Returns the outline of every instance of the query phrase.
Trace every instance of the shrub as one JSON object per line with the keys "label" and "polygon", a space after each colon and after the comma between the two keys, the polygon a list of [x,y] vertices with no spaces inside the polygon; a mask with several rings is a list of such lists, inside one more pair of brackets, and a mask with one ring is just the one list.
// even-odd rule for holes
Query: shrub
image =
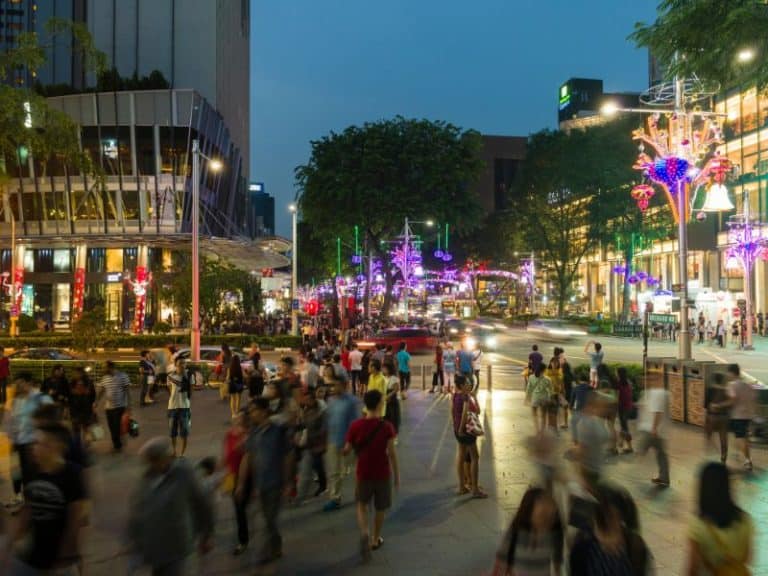
{"label": "shrub", "polygon": [[[615,376],[617,368],[622,366],[627,369],[629,379],[632,384],[633,390],[633,400],[638,401],[643,390],[644,380],[644,372],[642,364],[632,363],[607,363],[608,368],[612,376]],[[574,367],[574,376],[577,382],[582,381],[589,381],[589,364],[579,364]]]}
{"label": "shrub", "polygon": [[160,321],[155,323],[152,327],[151,331],[153,334],[166,335],[170,333],[172,329],[171,325],[162,321]]}

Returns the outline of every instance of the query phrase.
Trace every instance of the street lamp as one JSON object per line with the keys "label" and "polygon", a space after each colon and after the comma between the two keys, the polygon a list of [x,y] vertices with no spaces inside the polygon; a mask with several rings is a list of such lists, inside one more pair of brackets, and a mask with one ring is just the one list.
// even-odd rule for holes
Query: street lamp
{"label": "street lamp", "polygon": [[200,209],[200,157],[205,158],[209,162],[208,166],[211,171],[218,172],[224,167],[220,160],[211,158],[201,152],[198,139],[193,139],[192,144],[192,224],[191,228],[192,242],[192,318],[191,341],[191,360],[198,363],[200,359],[200,326],[199,309],[200,305],[199,284],[200,280],[199,259],[199,231]]}
{"label": "street lamp", "polygon": [[287,206],[292,218],[292,251],[291,249],[292,263],[291,294],[291,333],[294,337],[299,335],[298,326],[297,269],[297,221],[298,209],[296,204],[293,203]]}
{"label": "street lamp", "polygon": [[[633,168],[641,171],[646,178],[663,189],[678,227],[679,279],[681,285],[679,359],[686,360],[691,358],[691,338],[688,313],[687,244],[687,224],[695,197],[702,186],[712,183],[701,211],[725,211],[733,208],[723,183],[732,166],[726,158],[716,155],[708,159],[700,170],[697,166],[716,143],[722,141],[720,126],[711,119],[726,116],[720,113],[686,108],[686,105],[710,98],[717,90],[695,78],[686,80],[676,77],[674,81],[653,86],[641,96],[641,101],[654,108],[620,108],[614,103],[606,103],[601,110],[610,115],[619,112],[648,113],[647,126],[635,131],[632,138],[639,141],[639,156]],[[632,194],[641,210],[647,208],[648,200],[653,194],[653,188],[645,183],[635,187]],[[645,153],[645,143],[654,151],[655,159]],[[663,114],[666,119],[666,127],[658,124]],[[694,131],[696,119],[702,125]]]}
{"label": "street lamp", "polygon": [[739,51],[737,55],[737,61],[740,63],[746,63],[750,62],[754,59],[755,55],[754,51],[750,48],[746,48]]}
{"label": "street lamp", "polygon": [[432,227],[434,223],[431,219],[423,221],[409,221],[409,217],[405,217],[404,222],[404,234],[405,240],[403,256],[404,297],[404,323],[407,324],[409,319],[409,274],[408,265],[410,238],[412,234],[410,227],[410,224],[424,224],[428,227]]}

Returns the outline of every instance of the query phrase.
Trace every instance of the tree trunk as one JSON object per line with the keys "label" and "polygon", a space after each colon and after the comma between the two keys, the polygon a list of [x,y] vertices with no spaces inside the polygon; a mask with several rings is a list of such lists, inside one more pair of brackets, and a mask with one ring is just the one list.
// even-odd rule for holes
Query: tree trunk
{"label": "tree trunk", "polygon": [[622,297],[622,308],[621,317],[623,321],[627,321],[629,319],[631,307],[631,285],[629,282],[629,276],[633,273],[632,266],[633,258],[634,256],[632,242],[630,242],[624,253],[626,271],[624,275]]}
{"label": "tree trunk", "polygon": [[557,303],[558,317],[563,317],[565,305],[566,302],[568,289],[570,285],[570,278],[565,272],[557,271],[558,294]]}
{"label": "tree trunk", "polygon": [[394,280],[393,275],[389,267],[385,262],[384,266],[385,288],[384,300],[382,306],[381,315],[381,319],[384,320],[388,318],[391,305]]}

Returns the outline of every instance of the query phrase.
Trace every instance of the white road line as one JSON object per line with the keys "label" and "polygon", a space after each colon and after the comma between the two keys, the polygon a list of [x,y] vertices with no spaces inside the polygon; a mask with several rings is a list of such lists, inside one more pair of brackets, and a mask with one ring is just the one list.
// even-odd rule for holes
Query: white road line
{"label": "white road line", "polygon": [[449,427],[452,425],[452,414],[449,413],[447,418],[439,441],[436,449],[434,453],[433,458],[429,470],[429,475],[430,477],[434,476],[436,470],[437,464],[438,459],[446,438]]}
{"label": "white road line", "polygon": [[[717,354],[707,350],[703,350],[701,351],[718,361],[725,364],[729,364],[734,363],[723,358]],[[752,379],[760,383],[763,383],[759,379],[748,372],[741,369],[741,374],[747,378]]]}

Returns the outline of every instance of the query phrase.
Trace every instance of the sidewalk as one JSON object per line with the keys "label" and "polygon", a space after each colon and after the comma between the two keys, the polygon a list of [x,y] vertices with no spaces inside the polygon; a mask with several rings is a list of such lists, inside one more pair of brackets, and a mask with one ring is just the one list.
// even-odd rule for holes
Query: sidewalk
{"label": "sidewalk", "polygon": [[[499,390],[479,393],[487,434],[481,441],[481,483],[492,496],[484,501],[455,496],[454,462],[455,448],[448,399],[433,396],[417,390],[404,402],[402,435],[398,446],[402,471],[402,487],[384,527],[385,544],[367,567],[359,563],[351,476],[346,483],[343,509],[323,514],[321,499],[301,507],[286,508],[281,517],[285,555],[274,573],[289,575],[422,575],[473,576],[489,572],[497,545],[528,484],[536,479],[536,473],[524,445],[533,430],[529,410],[522,405],[522,392]],[[695,503],[695,476],[703,454],[703,435],[701,429],[677,425],[671,428],[672,488],[657,492],[647,480],[654,474],[654,457],[621,456],[612,459],[607,466],[608,476],[627,487],[638,501],[644,535],[658,563],[658,574],[668,576],[682,574],[686,549],[686,524]],[[85,535],[85,552],[90,576],[125,574],[126,558],[120,555],[122,533],[128,510],[128,496],[140,470],[136,452],[141,442],[153,435],[165,433],[165,410],[162,404],[137,411],[143,429],[141,439],[131,441],[125,456],[106,455],[106,444],[98,447],[97,463],[92,470],[93,520]],[[756,471],[748,477],[734,472],[735,493],[742,506],[752,514],[758,533],[755,551],[754,575],[768,575],[768,507],[765,499],[767,454],[763,448],[754,453]],[[254,574],[254,556],[261,533],[261,522],[255,517],[255,536],[249,551],[238,559],[230,556],[234,540],[234,523],[231,503],[224,498],[218,503],[216,548],[195,574]],[[228,409],[213,390],[193,396],[193,425],[189,457],[192,462],[203,456],[217,454],[228,420]],[[0,483],[0,498],[5,499],[9,493],[8,483]],[[735,455],[730,463],[736,471],[741,463]],[[561,437],[561,452],[568,446],[568,438]]]}

